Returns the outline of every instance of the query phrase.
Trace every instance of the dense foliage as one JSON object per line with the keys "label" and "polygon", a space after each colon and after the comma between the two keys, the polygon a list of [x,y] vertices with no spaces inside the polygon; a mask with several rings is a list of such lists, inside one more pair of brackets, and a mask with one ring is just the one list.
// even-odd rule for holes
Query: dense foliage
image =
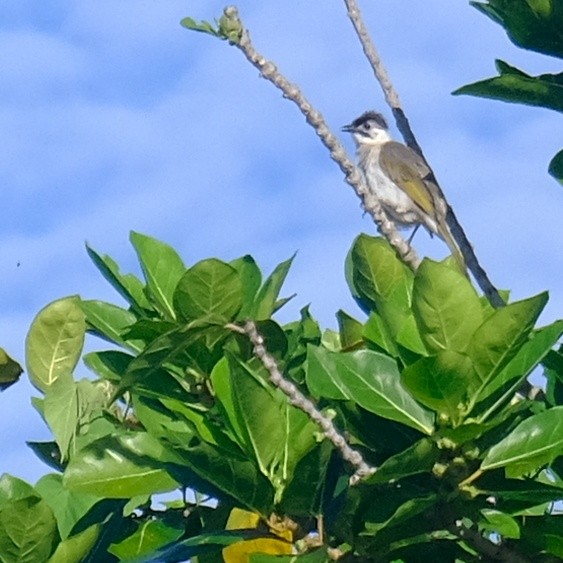
{"label": "dense foliage", "polygon": [[[33,321],[26,344],[28,375],[43,397],[33,402],[53,432],[54,442],[29,444],[57,472],[44,476],[34,488],[13,477],[3,476],[0,488],[0,550],[5,561],[180,561],[197,555],[200,561],[215,561],[221,552],[227,561],[244,561],[244,551],[286,555],[300,549],[302,561],[328,561],[327,549],[373,561],[410,560],[426,553],[427,560],[472,561],[481,548],[459,534],[462,528],[492,537],[538,561],[563,554],[558,516],[553,513],[553,502],[563,498],[563,414],[563,355],[550,350],[563,332],[563,321],[533,328],[548,298],[544,293],[496,310],[476,294],[468,280],[449,264],[425,260],[415,275],[396,256],[385,240],[362,235],[352,244],[347,263],[347,277],[353,295],[368,317],[362,322],[339,310],[339,333],[323,332],[305,307],[297,321],[280,327],[271,317],[286,300],[278,296],[292,260],[280,264],[266,280],[250,255],[227,263],[214,258],[186,267],[173,248],[148,236],[131,234],[145,279],[121,274],[113,259],[87,249],[96,266],[127,302],[127,307],[73,296],[50,303]],[[348,482],[352,472],[307,416],[268,383],[265,369],[255,357],[246,337],[231,328],[246,318],[253,318],[282,371],[339,426],[377,472],[353,488]],[[544,359],[548,360],[546,401],[514,400],[514,394],[531,371]],[[117,345],[82,357],[95,376],[93,380],[72,377],[81,356],[86,331]],[[184,491],[169,501],[153,496],[170,491]],[[270,560],[265,554],[252,561]]]}

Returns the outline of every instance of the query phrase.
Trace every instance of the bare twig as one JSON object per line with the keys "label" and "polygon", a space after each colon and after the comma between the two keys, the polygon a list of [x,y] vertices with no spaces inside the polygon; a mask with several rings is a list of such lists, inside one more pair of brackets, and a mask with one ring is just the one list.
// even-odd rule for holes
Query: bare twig
{"label": "bare twig", "polygon": [[[446,200],[433,171],[426,159],[415,137],[408,120],[401,106],[398,95],[392,84],[364,23],[356,0],[344,0],[348,14],[360,41],[364,52],[383,91],[386,101],[390,107],[395,118],[398,128],[406,143],[423,158],[431,172],[431,180],[437,185],[444,202]],[[491,304],[495,307],[501,307],[506,304],[479,263],[472,246],[458,220],[451,206],[447,203],[447,222],[454,237],[460,248],[467,266]]]}
{"label": "bare twig", "polygon": [[247,321],[242,328],[236,325],[226,325],[232,330],[245,333],[253,345],[253,354],[258,358],[269,374],[271,383],[278,388],[289,398],[289,402],[304,412],[321,427],[325,436],[339,451],[342,457],[352,465],[356,471],[350,478],[350,484],[355,485],[363,478],[374,473],[376,469],[370,466],[365,462],[361,453],[350,446],[345,438],[336,428],[332,420],[319,411],[313,402],[309,399],[290,381],[286,379],[280,371],[275,360],[268,352],[264,345],[264,339],[259,333],[253,321]]}
{"label": "bare twig", "polygon": [[274,64],[256,51],[250,39],[249,33],[243,26],[236,7],[225,7],[222,25],[231,29],[236,29],[236,33],[232,33],[227,37],[231,43],[239,48],[251,64],[259,70],[261,76],[269,81],[282,91],[284,97],[295,103],[305,117],[307,122],[313,127],[324,145],[329,150],[331,158],[336,162],[344,174],[346,182],[352,187],[360,199],[364,208],[372,217],[379,231],[395,249],[401,258],[415,270],[420,261],[414,250],[398,232],[393,222],[390,221],[380,205],[378,198],[369,191],[362,173],[348,156],[343,146],[328,127],[321,113],[312,106],[296,85],[291,83],[279,72]]}

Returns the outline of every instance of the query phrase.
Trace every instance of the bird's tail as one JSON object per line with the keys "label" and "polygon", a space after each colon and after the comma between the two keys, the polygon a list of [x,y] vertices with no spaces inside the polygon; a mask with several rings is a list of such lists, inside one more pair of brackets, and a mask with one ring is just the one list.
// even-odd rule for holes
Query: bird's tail
{"label": "bird's tail", "polygon": [[466,276],[468,276],[467,270],[467,266],[464,258],[459,246],[453,237],[449,228],[445,220],[441,220],[438,225],[439,229],[439,234],[444,241],[448,246],[451,252],[453,257],[461,272]]}

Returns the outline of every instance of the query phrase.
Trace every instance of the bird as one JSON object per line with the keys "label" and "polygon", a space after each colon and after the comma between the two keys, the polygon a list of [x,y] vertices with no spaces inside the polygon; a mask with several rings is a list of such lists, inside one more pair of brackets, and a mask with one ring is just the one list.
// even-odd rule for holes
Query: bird
{"label": "bird", "polygon": [[447,244],[455,260],[462,272],[466,273],[465,261],[446,221],[448,206],[432,177],[432,172],[422,157],[411,148],[392,139],[387,123],[382,114],[374,111],[366,111],[348,125],[343,127],[342,131],[351,133],[356,144],[359,167],[363,173],[369,190],[376,196],[387,216],[399,227],[416,227],[414,233],[421,224],[431,236],[435,234]]}

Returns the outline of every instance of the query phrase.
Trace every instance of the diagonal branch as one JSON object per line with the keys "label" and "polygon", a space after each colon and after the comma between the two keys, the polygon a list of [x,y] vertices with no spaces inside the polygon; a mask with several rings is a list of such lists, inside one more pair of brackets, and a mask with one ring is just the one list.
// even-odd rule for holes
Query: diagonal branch
{"label": "diagonal branch", "polygon": [[[447,202],[432,169],[428,163],[415,137],[405,113],[401,106],[398,95],[392,84],[385,68],[373,43],[363,20],[356,0],[344,0],[347,8],[347,12],[360,41],[364,52],[383,91],[386,101],[390,107],[395,118],[398,128],[406,143],[423,158],[431,172],[431,179],[438,187],[441,197]],[[460,248],[467,266],[474,276],[477,282],[491,303],[495,307],[503,307],[505,303],[481,266],[471,245],[451,206],[447,203],[447,222],[454,237]]]}
{"label": "diagonal branch", "polygon": [[250,63],[259,71],[261,76],[269,81],[282,91],[284,97],[295,103],[307,121],[315,130],[325,147],[329,150],[331,158],[336,162],[344,174],[346,182],[352,187],[362,203],[363,208],[371,215],[379,231],[395,249],[399,255],[411,268],[416,269],[420,261],[414,250],[399,233],[393,222],[389,220],[382,208],[377,197],[369,191],[362,173],[348,156],[343,146],[329,128],[320,112],[314,108],[296,85],[291,83],[277,70],[276,66],[257,51],[252,44],[248,31],[244,28],[235,6],[225,8],[223,17],[219,21],[220,26],[218,34],[240,49]]}

